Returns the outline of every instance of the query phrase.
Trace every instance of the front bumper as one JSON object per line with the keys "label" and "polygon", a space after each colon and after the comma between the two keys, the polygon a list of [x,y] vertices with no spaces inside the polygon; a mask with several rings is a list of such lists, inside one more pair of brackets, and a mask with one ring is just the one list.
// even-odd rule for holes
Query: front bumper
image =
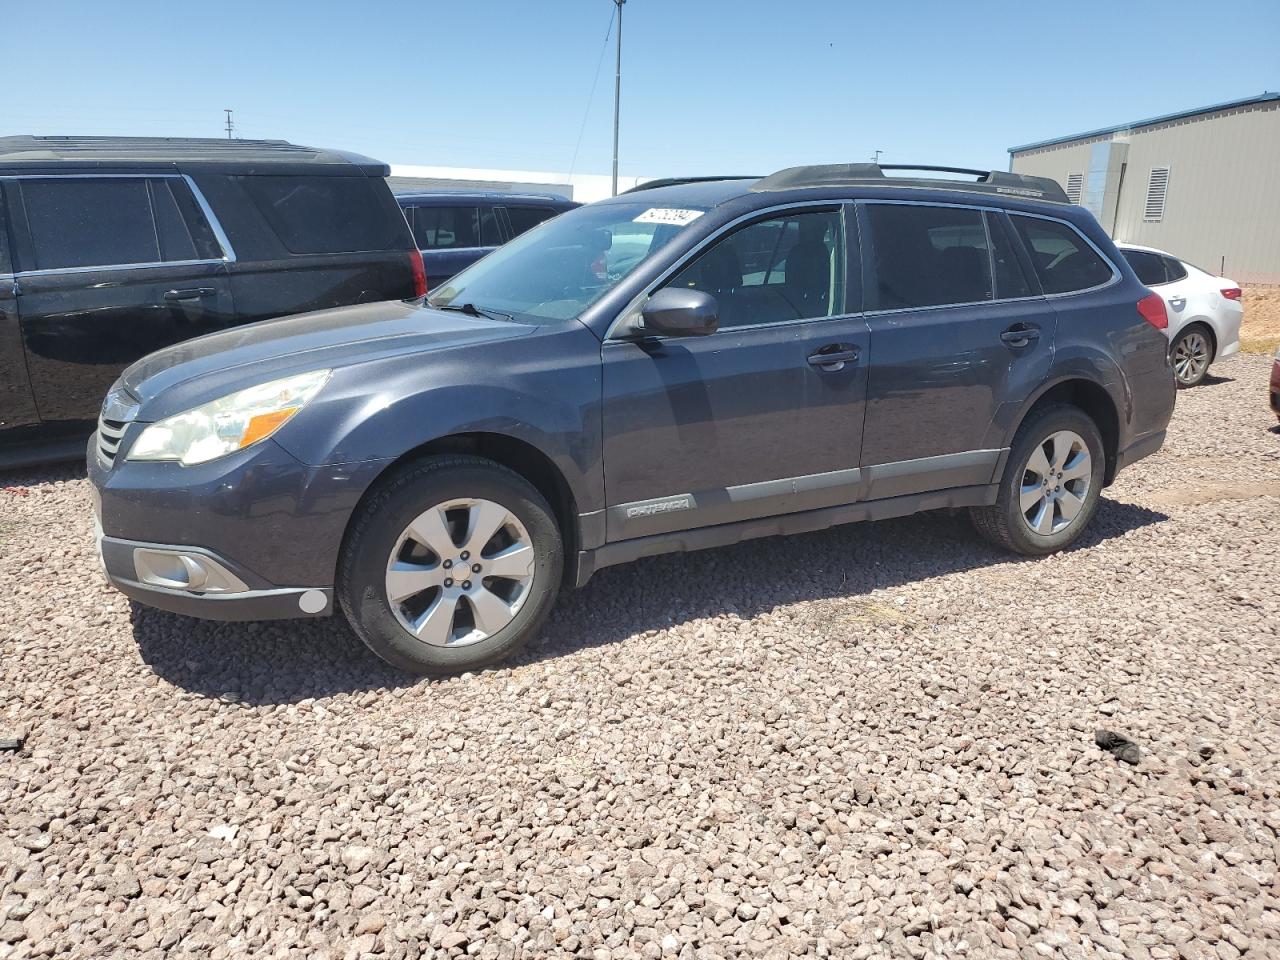
{"label": "front bumper", "polygon": [[131,462],[122,458],[108,466],[98,455],[94,436],[89,443],[88,472],[94,488],[100,555],[107,580],[134,600],[172,612],[214,620],[251,620],[325,616],[334,612],[333,591],[339,549],[348,520],[365,491],[388,461],[314,467],[302,463],[270,440],[209,463],[186,468],[176,463]]}

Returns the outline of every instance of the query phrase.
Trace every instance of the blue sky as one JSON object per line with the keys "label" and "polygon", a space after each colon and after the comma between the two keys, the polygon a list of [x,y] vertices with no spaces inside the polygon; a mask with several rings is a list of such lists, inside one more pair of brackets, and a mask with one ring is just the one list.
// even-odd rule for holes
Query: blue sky
{"label": "blue sky", "polygon": [[[794,163],[860,161],[881,148],[883,161],[1005,167],[1008,146],[1280,88],[1280,2],[1160,2],[989,3],[715,0],[628,0],[624,16],[622,174],[764,173]],[[18,3],[10,12],[0,132],[219,136],[225,107],[233,107],[239,134],[356,150],[390,162],[565,171],[576,162],[578,172],[608,173],[611,153],[612,44],[601,60],[612,0],[489,0],[277,3],[217,2]]]}

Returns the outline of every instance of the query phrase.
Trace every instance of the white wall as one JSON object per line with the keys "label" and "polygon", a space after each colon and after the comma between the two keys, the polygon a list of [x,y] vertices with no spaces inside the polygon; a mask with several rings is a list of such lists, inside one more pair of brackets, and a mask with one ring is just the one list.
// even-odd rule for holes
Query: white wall
{"label": "white wall", "polygon": [[[536,171],[393,164],[391,168],[391,177],[436,181],[439,188],[472,189],[502,192],[528,191],[554,193],[586,204],[611,195],[611,176],[595,174],[572,174]],[[618,183],[619,193],[652,177],[648,177],[620,176]]]}

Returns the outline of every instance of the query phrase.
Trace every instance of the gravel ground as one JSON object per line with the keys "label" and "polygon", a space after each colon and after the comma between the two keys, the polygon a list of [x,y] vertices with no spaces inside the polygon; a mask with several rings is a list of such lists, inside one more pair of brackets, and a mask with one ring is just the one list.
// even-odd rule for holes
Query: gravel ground
{"label": "gravel ground", "polygon": [[[27,472],[0,477],[0,726],[26,733],[21,750],[0,752],[0,957],[728,956],[1279,957],[1280,597],[1275,585],[1280,499],[1280,439],[1265,401],[1266,358],[1224,360],[1207,385],[1181,394],[1167,447],[1112,486],[1083,546],[1040,561],[1017,560],[978,543],[963,518],[932,514],[608,569],[559,605],[543,637],[515,665],[441,682],[407,680],[381,667],[338,622],[217,625],[134,608],[99,581],[92,550],[88,487],[78,470]],[[1114,729],[1140,745],[1141,761],[1131,767],[1094,745],[1096,728]]]}

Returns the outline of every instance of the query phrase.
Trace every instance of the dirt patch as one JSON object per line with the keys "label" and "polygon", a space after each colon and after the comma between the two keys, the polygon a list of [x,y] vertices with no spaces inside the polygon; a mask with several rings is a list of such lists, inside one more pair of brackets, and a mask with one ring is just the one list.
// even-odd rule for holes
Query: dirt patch
{"label": "dirt patch", "polygon": [[1161,506],[1186,506],[1231,501],[1244,501],[1262,497],[1280,497],[1280,481],[1247,484],[1196,483],[1181,487],[1174,488],[1165,493],[1156,494],[1152,499],[1155,504]]}
{"label": "dirt patch", "polygon": [[1246,289],[1244,295],[1244,318],[1241,329],[1241,348],[1243,352],[1270,354],[1280,346],[1280,287],[1255,287]]}

